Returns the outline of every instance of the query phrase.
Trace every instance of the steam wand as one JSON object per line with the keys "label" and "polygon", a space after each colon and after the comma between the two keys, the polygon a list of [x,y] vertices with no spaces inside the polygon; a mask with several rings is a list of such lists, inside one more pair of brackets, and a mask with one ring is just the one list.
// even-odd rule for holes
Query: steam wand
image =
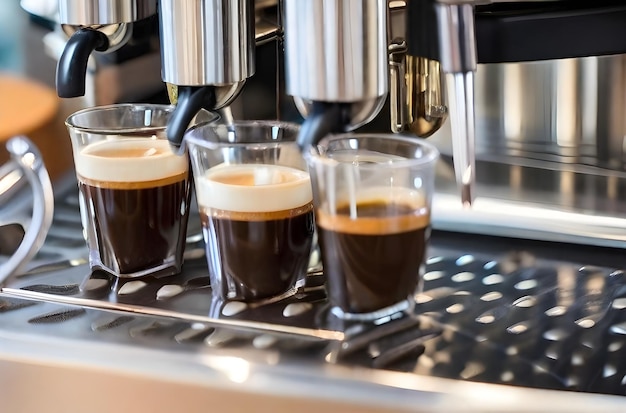
{"label": "steam wand", "polygon": [[475,174],[475,124],[474,101],[474,73],[477,67],[477,58],[474,28],[474,9],[472,5],[468,4],[457,5],[437,4],[436,9],[438,20],[441,62],[442,68],[445,73],[449,99],[449,115],[452,129],[453,159],[457,184],[460,188],[462,204],[467,207],[471,206],[474,198]]}

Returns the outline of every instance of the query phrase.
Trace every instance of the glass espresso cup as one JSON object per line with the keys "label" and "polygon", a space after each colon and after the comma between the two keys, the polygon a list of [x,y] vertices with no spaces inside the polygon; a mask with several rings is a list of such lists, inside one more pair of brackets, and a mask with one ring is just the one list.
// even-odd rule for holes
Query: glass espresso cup
{"label": "glass espresso cup", "polygon": [[81,110],[68,117],[66,124],[71,138],[77,179],[79,188],[80,208],[85,237],[89,250],[89,260],[92,270],[101,269],[120,278],[133,278],[152,274],[169,275],[181,272],[189,211],[191,184],[188,155],[173,154],[165,135],[166,125],[174,107],[165,105],[131,104],[118,104]]}
{"label": "glass espresso cup", "polygon": [[196,192],[206,246],[209,273],[214,296],[225,301],[231,300],[260,303],[274,301],[293,294],[306,275],[313,240],[314,224],[311,186],[306,164],[295,141],[299,129],[299,125],[270,121],[236,122],[231,125],[210,124],[192,128],[186,133],[184,141],[188,147],[193,169]]}
{"label": "glass espresso cup", "polygon": [[327,291],[332,313],[342,319],[355,320],[372,320],[414,307],[414,295],[419,292],[426,250],[429,238],[431,198],[434,187],[434,168],[439,154],[435,147],[421,140],[393,135],[371,135],[346,134],[326,137],[305,154],[312,180],[317,228],[324,272],[327,278]]}

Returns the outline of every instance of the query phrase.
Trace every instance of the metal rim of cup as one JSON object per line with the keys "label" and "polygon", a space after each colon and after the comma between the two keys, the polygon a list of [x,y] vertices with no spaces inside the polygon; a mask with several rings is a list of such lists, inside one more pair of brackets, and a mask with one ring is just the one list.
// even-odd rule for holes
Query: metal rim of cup
{"label": "metal rim of cup", "polygon": [[81,116],[101,112],[116,110],[126,110],[131,108],[135,110],[157,109],[162,110],[170,114],[175,110],[175,105],[159,104],[144,104],[123,103],[90,107],[75,112],[68,117],[65,122],[66,126],[80,132],[88,133],[98,135],[107,135],[113,133],[122,134],[141,131],[142,132],[148,132],[165,130],[167,125],[144,125],[144,127],[132,126],[134,127],[120,127],[88,126],[82,124],[78,120]]}
{"label": "metal rim of cup", "polygon": [[186,132],[182,142],[188,142],[192,144],[210,149],[218,148],[227,146],[230,147],[247,146],[253,144],[263,145],[283,143],[296,143],[296,140],[271,140],[260,142],[258,141],[246,140],[234,142],[224,141],[216,141],[208,139],[202,132],[205,128],[214,129],[217,127],[224,128],[233,127],[235,131],[239,128],[251,129],[256,128],[265,128],[274,127],[279,129],[291,131],[297,134],[300,129],[300,125],[294,122],[266,120],[249,120],[239,121],[240,120],[227,124],[219,124],[212,122],[205,122],[192,126]]}
{"label": "metal rim of cup", "polygon": [[312,146],[304,152],[305,160],[309,163],[330,165],[338,165],[346,163],[328,157],[319,149],[326,148],[333,142],[350,139],[364,140],[373,139],[383,139],[400,143],[410,144],[423,149],[424,155],[417,158],[405,158],[389,163],[362,164],[358,167],[365,170],[370,169],[380,170],[381,168],[390,169],[412,167],[425,167],[437,161],[440,155],[438,149],[432,144],[421,138],[414,138],[390,134],[364,133],[345,133],[343,134],[334,134],[326,136],[316,145]]}

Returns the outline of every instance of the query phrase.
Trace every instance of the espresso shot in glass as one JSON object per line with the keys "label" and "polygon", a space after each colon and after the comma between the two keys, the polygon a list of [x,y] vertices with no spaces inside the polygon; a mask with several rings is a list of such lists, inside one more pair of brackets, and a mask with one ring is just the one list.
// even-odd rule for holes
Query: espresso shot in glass
{"label": "espresso shot in glass", "polygon": [[345,134],[326,137],[316,146],[310,148],[305,154],[311,175],[314,197],[316,222],[323,267],[327,280],[326,288],[332,313],[339,318],[349,320],[373,320],[415,307],[414,297],[419,291],[430,231],[430,212],[434,181],[435,165],[439,155],[435,147],[421,140],[393,135],[371,135]]}
{"label": "espresso shot in glass", "polygon": [[186,154],[180,156],[172,152],[165,135],[166,124],[173,110],[171,105],[119,104],[85,109],[72,114],[66,121],[72,143],[74,160],[79,189],[80,208],[85,237],[89,250],[89,262],[92,270],[102,270],[121,278],[134,278],[153,274],[163,276],[179,273],[182,268],[191,191],[189,159]]}
{"label": "espresso shot in glass", "polygon": [[265,303],[278,300],[293,294],[305,279],[313,242],[314,222],[311,184],[306,164],[295,141],[299,130],[299,125],[272,121],[250,121],[224,125],[213,124],[194,127],[187,132],[184,139],[191,158],[197,199],[203,228],[211,285],[215,297],[225,301],[241,301],[249,303]]}

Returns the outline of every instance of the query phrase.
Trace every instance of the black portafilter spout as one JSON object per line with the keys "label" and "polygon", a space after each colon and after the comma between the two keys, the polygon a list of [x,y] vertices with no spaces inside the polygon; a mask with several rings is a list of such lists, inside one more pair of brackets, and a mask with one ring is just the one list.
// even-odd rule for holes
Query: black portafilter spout
{"label": "black portafilter spout", "polygon": [[106,34],[91,28],[81,28],[74,33],[68,40],[57,65],[56,78],[56,87],[58,96],[62,98],[70,98],[84,96],[85,90],[86,71],[89,57],[93,51],[106,51],[110,45]]}
{"label": "black portafilter spout", "polygon": [[349,123],[349,104],[337,102],[313,102],[311,109],[300,129],[297,140],[298,145],[302,151],[306,150],[309,146],[317,144],[323,137],[329,134],[347,132],[346,128]]}
{"label": "black portafilter spout", "polygon": [[178,86],[178,94],[177,105],[168,122],[167,127],[166,134],[171,146],[178,151],[182,144],[184,135],[191,122],[201,109],[214,110],[216,105],[216,98],[215,87],[211,86],[203,86],[199,87],[193,86]]}

